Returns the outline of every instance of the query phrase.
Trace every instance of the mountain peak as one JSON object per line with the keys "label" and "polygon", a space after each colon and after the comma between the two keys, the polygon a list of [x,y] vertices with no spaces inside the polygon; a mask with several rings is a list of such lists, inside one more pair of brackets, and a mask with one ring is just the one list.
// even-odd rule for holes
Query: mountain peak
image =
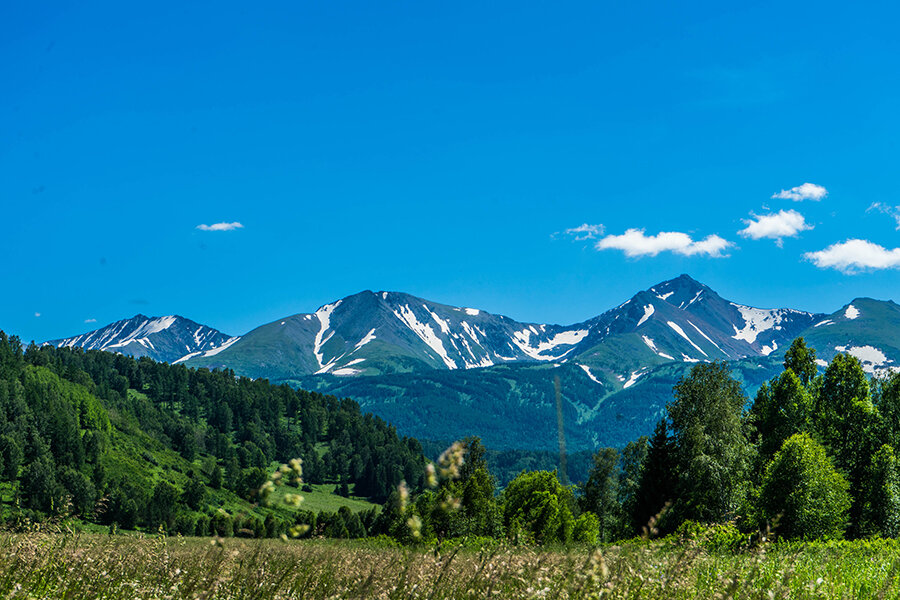
{"label": "mountain peak", "polygon": [[237,340],[214,329],[178,315],[149,316],[139,313],[133,317],[118,321],[104,327],[73,337],[48,341],[45,344],[61,347],[77,346],[89,349],[108,351],[136,357],[147,356],[155,360],[174,363],[194,355],[215,350]]}

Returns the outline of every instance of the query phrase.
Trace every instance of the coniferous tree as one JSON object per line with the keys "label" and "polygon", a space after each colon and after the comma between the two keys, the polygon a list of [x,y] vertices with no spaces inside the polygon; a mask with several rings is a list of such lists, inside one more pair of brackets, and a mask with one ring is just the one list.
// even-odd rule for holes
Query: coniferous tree
{"label": "coniferous tree", "polygon": [[640,534],[653,517],[661,513],[667,504],[674,501],[677,493],[676,486],[674,447],[672,438],[669,436],[666,421],[660,419],[649,442],[646,458],[643,464],[631,515],[632,534]]}

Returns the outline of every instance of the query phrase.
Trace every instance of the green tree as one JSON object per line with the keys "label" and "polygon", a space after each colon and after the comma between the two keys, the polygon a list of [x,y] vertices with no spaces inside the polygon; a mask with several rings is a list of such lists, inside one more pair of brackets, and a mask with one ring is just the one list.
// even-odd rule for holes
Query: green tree
{"label": "green tree", "polygon": [[841,537],[845,528],[850,501],[847,482],[835,469],[822,446],[806,433],[799,433],[789,438],[766,468],[759,497],[762,518],[771,522],[778,520],[777,534],[786,538],[816,539]]}
{"label": "green tree", "polygon": [[[647,526],[651,519],[662,511],[666,504],[675,500],[677,480],[675,469],[674,444],[668,433],[666,421],[661,419],[657,424],[649,443],[646,455],[640,473],[640,477],[631,507],[631,525],[633,534],[639,534]],[[660,525],[665,526],[663,521]]]}
{"label": "green tree", "polygon": [[171,484],[165,481],[159,481],[154,488],[147,507],[148,513],[148,523],[154,527],[162,525],[166,531],[172,531],[177,510],[177,503],[179,496],[179,492],[177,488]]}
{"label": "green tree", "polygon": [[630,535],[631,518],[634,513],[637,500],[637,496],[641,482],[643,470],[649,451],[649,440],[647,436],[642,436],[637,440],[629,442],[621,452],[618,488],[618,499],[622,512],[621,535]]}
{"label": "green tree", "polygon": [[808,347],[802,337],[798,337],[792,343],[785,355],[783,366],[785,370],[790,370],[799,378],[800,382],[803,386],[808,387],[817,374],[816,355],[815,349]]}
{"label": "green tree", "polygon": [[867,531],[886,538],[896,538],[900,533],[900,472],[897,459],[893,449],[890,445],[885,444],[874,454],[864,490],[867,512]]}
{"label": "green tree", "polygon": [[836,466],[846,474],[850,487],[850,493],[853,500],[850,511],[850,533],[854,536],[862,536],[864,527],[865,500],[864,484],[872,456],[880,445],[881,418],[870,397],[868,379],[858,359],[846,354],[837,354],[826,369],[821,389],[816,400],[815,423],[816,429],[834,460]]}
{"label": "green tree", "polygon": [[618,500],[619,472],[619,452],[612,448],[603,448],[594,454],[592,467],[587,481],[583,487],[583,492],[579,502],[582,511],[594,513],[598,521],[598,534],[601,542],[607,542],[620,533],[622,516],[621,511],[621,506]]}
{"label": "green tree", "polygon": [[673,388],[675,399],[667,406],[674,436],[676,471],[678,479],[678,497],[676,507],[680,517],[704,522],[721,522],[734,515],[745,499],[748,469],[751,449],[742,426],[741,414],[746,401],[739,382],[731,378],[728,365],[722,361],[695,365],[687,377],[681,379]]}
{"label": "green tree", "polygon": [[878,409],[882,422],[882,435],[885,442],[896,448],[900,447],[900,372],[893,372],[886,376],[881,376],[873,380],[874,385],[872,391],[873,401]]}
{"label": "green tree", "polygon": [[574,501],[571,491],[560,484],[556,472],[542,471],[522,472],[509,484],[503,494],[503,518],[508,535],[514,538],[524,535],[525,539],[533,540],[539,544],[554,543],[565,543],[571,540],[574,524],[571,505]]}
{"label": "green tree", "polygon": [[22,471],[20,479],[20,491],[24,499],[24,507],[50,514],[59,513],[64,507],[66,494],[65,490],[58,482],[56,478],[56,470],[52,458],[44,454],[26,466]]}
{"label": "green tree", "polygon": [[820,391],[815,400],[815,425],[827,446],[834,452],[839,452],[844,444],[846,431],[844,422],[847,412],[855,402],[869,400],[870,394],[868,379],[858,359],[848,354],[837,354],[826,369]]}
{"label": "green tree", "polygon": [[762,385],[755,398],[749,417],[759,437],[759,458],[762,464],[766,464],[781,447],[785,440],[796,433],[806,431],[809,427],[813,409],[813,399],[804,385],[801,378],[790,368],[786,368],[781,375]]}
{"label": "green tree", "polygon": [[197,476],[190,478],[182,493],[181,499],[191,510],[198,511],[203,507],[206,497],[206,488]]}
{"label": "green tree", "polygon": [[59,469],[58,479],[67,492],[74,512],[84,518],[88,518],[92,517],[97,495],[94,485],[90,478],[83,473],[69,467],[63,467]]}
{"label": "green tree", "polygon": [[573,541],[593,545],[597,544],[600,533],[600,521],[596,515],[590,512],[584,512],[575,520],[573,531]]}
{"label": "green tree", "polygon": [[5,434],[0,437],[0,455],[2,455],[3,471],[2,470],[3,479],[10,482],[16,481],[24,457],[24,453],[22,447],[16,438],[9,434]]}

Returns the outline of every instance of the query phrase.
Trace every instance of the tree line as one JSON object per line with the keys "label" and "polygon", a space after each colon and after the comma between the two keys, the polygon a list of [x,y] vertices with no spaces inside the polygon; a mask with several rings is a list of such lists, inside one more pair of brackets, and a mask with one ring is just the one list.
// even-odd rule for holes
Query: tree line
{"label": "tree line", "polygon": [[900,439],[900,373],[894,372],[870,378],[856,357],[838,353],[820,374],[815,351],[799,337],[786,352],[781,374],[762,385],[751,404],[723,361],[698,365],[674,387],[666,418],[659,422],[652,436],[629,444],[622,452],[609,448],[596,452],[590,477],[584,489],[583,501],[600,519],[602,540],[639,535],[649,522],[662,533],[674,531],[688,521],[707,524],[732,523],[739,531],[751,532],[773,527],[776,535],[790,539],[826,539],[875,536],[896,537],[900,531],[900,476],[896,453]]}
{"label": "tree line", "polygon": [[[355,402],[240,377],[228,370],[210,372],[79,348],[26,347],[0,331],[0,485],[14,497],[10,509],[38,518],[67,513],[116,528],[159,527],[182,534],[276,536],[303,526],[303,536],[356,537],[386,535],[403,542],[474,536],[534,543],[603,542],[645,534],[668,534],[693,523],[725,524],[747,534],[774,525],[776,534],[785,538],[896,537],[900,531],[900,473],[895,450],[900,442],[900,373],[870,379],[857,358],[840,353],[820,372],[815,351],[798,338],[786,352],[782,373],[762,385],[751,404],[725,362],[699,363],[673,387],[673,398],[653,434],[618,448],[603,448],[594,453],[587,481],[578,486],[563,486],[554,470],[522,471],[499,492],[487,458],[490,454],[476,437],[453,446],[466,458],[435,480],[435,463],[428,463],[417,440],[398,436],[394,428],[377,417],[362,414]],[[284,462],[300,456],[306,483],[334,483],[343,496],[350,492],[385,504],[381,511],[311,513],[307,511],[235,514],[221,509],[223,496],[255,502],[273,461]]]}

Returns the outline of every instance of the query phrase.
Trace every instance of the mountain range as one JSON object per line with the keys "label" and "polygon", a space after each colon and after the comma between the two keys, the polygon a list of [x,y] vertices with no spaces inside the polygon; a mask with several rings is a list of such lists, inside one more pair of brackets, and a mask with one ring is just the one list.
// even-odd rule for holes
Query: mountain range
{"label": "mountain range", "polygon": [[564,401],[564,421],[570,449],[618,445],[650,431],[671,395],[671,386],[698,361],[728,360],[749,394],[778,370],[783,352],[795,337],[803,336],[818,352],[821,365],[841,351],[856,355],[869,373],[898,368],[900,355],[900,307],[893,302],[858,298],[828,316],[786,308],[760,309],[725,300],[712,289],[684,274],[635,294],[630,300],[593,318],[571,325],[525,323],[477,309],[444,305],[399,292],[365,291],[325,305],[314,312],[292,315],[256,328],[242,336],[232,337],[178,316],[150,319],[141,315],[77,337],[47,343],[115,351],[200,368],[229,368],[240,374],[354,398],[366,409],[391,421],[404,433],[427,439],[448,440],[474,433],[496,448],[552,448],[558,443],[553,380],[558,376]]}

